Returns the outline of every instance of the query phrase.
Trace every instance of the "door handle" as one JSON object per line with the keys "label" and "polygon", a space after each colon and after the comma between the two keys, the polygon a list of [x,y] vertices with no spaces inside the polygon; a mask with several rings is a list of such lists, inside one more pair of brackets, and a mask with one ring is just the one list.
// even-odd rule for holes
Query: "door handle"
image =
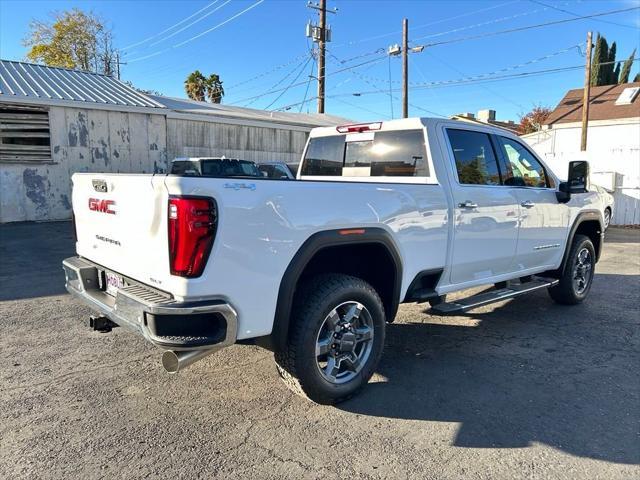
{"label": "door handle", "polygon": [[477,204],[469,200],[466,201],[458,204],[460,208],[464,208],[471,209],[476,208],[479,206]]}
{"label": "door handle", "polygon": [[521,202],[521,206],[526,208],[530,208],[535,206],[535,203],[529,200],[528,200]]}

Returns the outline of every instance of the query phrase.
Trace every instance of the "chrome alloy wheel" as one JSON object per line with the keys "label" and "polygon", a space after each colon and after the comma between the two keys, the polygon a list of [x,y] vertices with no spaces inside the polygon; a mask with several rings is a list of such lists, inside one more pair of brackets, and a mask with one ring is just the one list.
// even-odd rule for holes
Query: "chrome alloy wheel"
{"label": "chrome alloy wheel", "polygon": [[575,292],[579,295],[582,295],[587,289],[591,280],[593,267],[592,256],[590,252],[587,248],[582,248],[577,255],[577,261],[574,270],[573,280]]}
{"label": "chrome alloy wheel", "polygon": [[326,316],[319,330],[316,342],[316,363],[323,378],[332,383],[337,384],[345,383],[353,379],[362,369],[366,363],[372,351],[374,332],[372,316],[365,306],[355,301],[348,301],[337,306]]}

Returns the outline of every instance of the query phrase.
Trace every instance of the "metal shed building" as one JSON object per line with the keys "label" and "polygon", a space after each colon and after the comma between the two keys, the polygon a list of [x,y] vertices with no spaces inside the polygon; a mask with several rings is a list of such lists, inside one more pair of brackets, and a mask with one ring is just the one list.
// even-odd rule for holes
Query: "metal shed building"
{"label": "metal shed building", "polygon": [[61,220],[71,218],[70,176],[76,172],[160,173],[166,171],[168,160],[181,156],[206,156],[223,155],[251,160],[280,160],[289,163],[298,163],[309,131],[314,127],[345,123],[345,119],[325,115],[272,112],[165,97],[145,95],[117,80],[103,75],[18,62],[0,60],[0,222]]}

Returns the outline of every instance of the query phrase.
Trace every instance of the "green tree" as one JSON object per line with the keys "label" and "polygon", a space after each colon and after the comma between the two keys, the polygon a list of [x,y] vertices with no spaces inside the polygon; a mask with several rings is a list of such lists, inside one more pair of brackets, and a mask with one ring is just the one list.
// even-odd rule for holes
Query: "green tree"
{"label": "green tree", "polygon": [[186,93],[188,97],[193,100],[201,101],[205,101],[205,96],[207,89],[207,80],[203,74],[198,70],[194,70],[187,78],[184,83]]}
{"label": "green tree", "polygon": [[612,85],[628,82],[636,51],[635,49],[621,67],[620,62],[616,62],[617,45],[614,41],[609,48],[606,38],[598,33],[595,42],[595,47],[592,58],[592,63],[590,75],[590,81],[592,86]]}
{"label": "green tree", "polygon": [[608,53],[607,65],[604,65],[604,74],[607,84],[617,84],[618,80],[618,76],[615,73],[616,62],[615,64],[617,46],[615,40],[611,46]]}
{"label": "green tree", "polygon": [[117,69],[116,60],[117,52],[113,45],[113,36],[111,31],[100,18],[91,12],[86,12],[76,8],[68,11],[52,13],[52,21],[31,20],[29,27],[30,31],[22,43],[29,48],[26,56],[31,61],[51,66],[78,69],[113,75]]}
{"label": "green tree", "polygon": [[636,52],[635,48],[629,57],[624,63],[621,70],[618,83],[622,84],[623,83],[628,83],[632,66]]}
{"label": "green tree", "polygon": [[592,62],[591,71],[591,85],[594,86],[605,85],[607,81],[606,64],[609,60],[609,48],[606,39],[598,33],[595,42],[595,48],[591,62]]}
{"label": "green tree", "polygon": [[636,82],[640,82],[640,73],[637,73],[633,80],[634,84]]}
{"label": "green tree", "polygon": [[220,104],[225,93],[222,83],[218,74],[211,74],[206,80],[206,84],[207,96],[210,102]]}

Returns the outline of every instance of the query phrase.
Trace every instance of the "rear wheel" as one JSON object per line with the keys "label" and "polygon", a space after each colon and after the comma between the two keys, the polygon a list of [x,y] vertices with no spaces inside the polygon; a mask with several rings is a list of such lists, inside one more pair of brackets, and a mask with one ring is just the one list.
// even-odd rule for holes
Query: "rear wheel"
{"label": "rear wheel", "polygon": [[383,304],[374,288],[363,280],[355,277],[339,274],[324,274],[310,279],[303,284],[296,295],[292,312],[289,340],[286,348],[274,354],[278,369],[284,381],[293,391],[319,403],[332,404],[349,398],[365,385],[371,377],[380,359],[384,345],[385,319]]}
{"label": "rear wheel", "polygon": [[571,305],[581,303],[587,296],[591,287],[594,274],[596,256],[594,247],[589,237],[582,235],[576,235],[573,240],[564,273],[556,286],[549,288],[549,294],[557,303]]}

